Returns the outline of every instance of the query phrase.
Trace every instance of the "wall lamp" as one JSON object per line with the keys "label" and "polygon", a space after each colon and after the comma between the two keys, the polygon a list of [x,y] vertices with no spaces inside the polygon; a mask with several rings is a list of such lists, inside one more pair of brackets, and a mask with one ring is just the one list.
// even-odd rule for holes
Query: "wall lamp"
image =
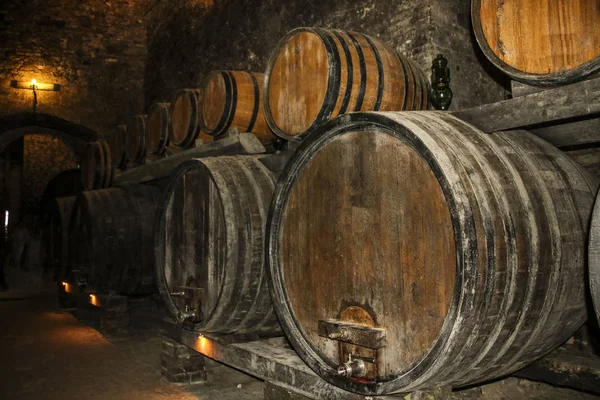
{"label": "wall lamp", "polygon": [[37,104],[37,91],[61,91],[61,84],[38,83],[36,79],[32,79],[31,81],[23,81],[11,80],[10,87],[18,89],[27,89],[33,91],[33,113],[36,114]]}

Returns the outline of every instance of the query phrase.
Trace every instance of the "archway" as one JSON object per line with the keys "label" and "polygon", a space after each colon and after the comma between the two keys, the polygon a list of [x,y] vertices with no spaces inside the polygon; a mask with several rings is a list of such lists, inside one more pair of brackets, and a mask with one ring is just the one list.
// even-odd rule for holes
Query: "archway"
{"label": "archway", "polygon": [[[28,263],[33,263],[32,272],[43,265],[43,250],[40,246],[40,238],[42,229],[40,217],[40,200],[48,182],[61,171],[77,167],[88,141],[96,140],[98,136],[95,131],[84,126],[47,114],[21,113],[0,117],[0,208],[4,221],[4,237],[0,244],[0,251],[4,258],[0,262],[23,267],[23,248],[29,246]],[[37,246],[35,252],[40,254],[31,255],[33,246]]]}

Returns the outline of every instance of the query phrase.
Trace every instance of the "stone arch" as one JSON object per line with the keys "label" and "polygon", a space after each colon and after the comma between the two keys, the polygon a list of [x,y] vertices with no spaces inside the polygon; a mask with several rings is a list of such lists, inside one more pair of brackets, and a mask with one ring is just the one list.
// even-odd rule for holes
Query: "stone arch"
{"label": "stone arch", "polygon": [[98,136],[97,132],[89,128],[49,114],[26,112],[0,117],[0,153],[4,150],[8,144],[28,134],[46,134],[58,137],[71,147],[74,151],[76,155],[81,156],[87,143],[91,141],[97,140]]}

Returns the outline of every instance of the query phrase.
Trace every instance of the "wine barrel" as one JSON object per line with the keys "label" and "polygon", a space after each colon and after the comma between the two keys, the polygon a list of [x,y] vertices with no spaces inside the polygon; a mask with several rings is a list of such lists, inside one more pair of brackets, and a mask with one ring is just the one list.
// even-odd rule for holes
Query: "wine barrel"
{"label": "wine barrel", "polygon": [[589,271],[588,271],[590,291],[597,319],[600,323],[600,200],[599,202],[600,195],[597,195],[592,215],[588,252],[588,257]]}
{"label": "wine barrel", "polygon": [[103,139],[93,142],[89,142],[87,146],[84,158],[81,164],[81,175],[82,185],[84,190],[90,190],[110,187],[112,183],[113,173],[114,173],[109,143]]}
{"label": "wine barrel", "polygon": [[341,114],[356,111],[386,111],[427,109],[428,103],[428,86],[427,79],[419,68],[384,42],[361,33],[315,28],[299,28],[291,31],[281,40],[269,59],[266,73],[264,106],[267,123],[276,135],[289,140],[299,140],[328,120]]}
{"label": "wine barrel", "polygon": [[513,79],[532,85],[556,85],[570,83],[586,78],[600,70],[600,4],[596,1],[570,1],[504,0],[472,0],[472,20],[476,38],[482,51],[493,64]]}
{"label": "wine barrel", "polygon": [[148,294],[156,291],[152,244],[154,222],[156,206],[160,194],[158,189],[151,185],[132,185],[120,187],[83,192],[75,201],[70,229],[70,259],[73,282],[84,283],[89,288],[103,293],[140,294]]}
{"label": "wine barrel", "polygon": [[212,141],[212,137],[201,130],[201,93],[200,89],[180,89],[175,94],[171,103],[170,111],[171,119],[170,142],[176,146],[181,147],[188,147],[192,146],[197,138],[201,138],[203,142],[208,142]]}
{"label": "wine barrel", "polygon": [[274,137],[265,120],[262,102],[262,89],[265,78],[265,74],[243,71],[221,71],[211,71],[206,77],[202,86],[203,91],[201,121],[202,129],[207,133],[214,136],[223,135],[229,128],[236,128],[240,132],[249,132],[255,134],[263,144],[271,143]]}
{"label": "wine barrel", "polygon": [[128,117],[126,125],[126,134],[125,141],[126,155],[128,160],[136,163],[140,163],[143,161],[146,154],[146,145],[145,134],[146,128],[146,115],[136,115]]}
{"label": "wine barrel", "polygon": [[71,219],[71,215],[76,196],[57,198],[50,203],[50,208],[47,212],[49,215],[49,230],[47,252],[48,257],[55,272],[54,274],[55,280],[60,281],[67,279],[69,273],[68,269],[69,231],[69,224]]}
{"label": "wine barrel", "polygon": [[166,152],[169,142],[169,134],[170,122],[169,111],[170,103],[154,103],[149,109],[146,124],[146,139],[147,152],[156,155],[162,155]]}
{"label": "wine barrel", "polygon": [[274,175],[255,157],[249,156],[193,159],[183,164],[172,174],[157,216],[157,227],[155,231],[155,247],[158,287],[168,311],[179,322],[186,320],[195,324],[195,329],[207,332],[272,334],[280,330],[270,299],[264,259],[264,236],[267,210],[275,184]]}
{"label": "wine barrel", "polygon": [[538,359],[567,340],[586,320],[584,265],[587,227],[598,182],[568,156],[525,130],[486,134],[452,116],[438,112],[403,112],[395,113],[359,113],[344,115],[319,129],[302,143],[281,175],[270,209],[267,238],[272,300],[286,335],[302,359],[324,379],[347,390],[372,395],[445,386],[461,387],[507,375]]}
{"label": "wine barrel", "polygon": [[126,125],[118,125],[113,133],[110,144],[111,153],[112,161],[114,168],[124,169],[126,167],[127,159],[125,149]]}

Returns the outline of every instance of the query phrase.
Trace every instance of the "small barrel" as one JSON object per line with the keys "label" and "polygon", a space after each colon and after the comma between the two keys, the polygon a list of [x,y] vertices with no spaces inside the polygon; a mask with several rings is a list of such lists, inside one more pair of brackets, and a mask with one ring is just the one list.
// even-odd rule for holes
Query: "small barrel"
{"label": "small barrel", "polygon": [[170,103],[155,103],[149,108],[146,123],[146,142],[147,152],[154,155],[163,155],[166,151],[169,144],[169,138],[170,120],[169,113]]}
{"label": "small barrel", "polygon": [[61,281],[68,278],[68,271],[69,231],[69,224],[71,219],[71,215],[76,196],[67,197],[54,199],[50,204],[50,209],[46,211],[49,215],[48,225],[49,229],[47,255],[55,272],[54,276],[57,281]]}
{"label": "small barrel", "polygon": [[132,185],[121,187],[83,192],[77,198],[73,207],[70,230],[70,264],[73,282],[85,284],[87,288],[103,293],[140,294],[148,294],[156,291],[152,243],[155,212],[160,193],[158,189],[151,185]]}
{"label": "small barrel", "polygon": [[211,71],[205,79],[202,87],[203,91],[201,124],[204,131],[210,135],[217,136],[224,134],[229,128],[235,128],[240,132],[249,132],[255,134],[262,143],[267,144],[273,140],[273,135],[266,123],[262,103],[262,90],[264,83],[265,75],[260,73],[241,71],[222,71]]}
{"label": "small barrel", "polygon": [[598,321],[600,322],[600,193],[596,197],[595,205],[593,210],[590,230],[590,234],[588,252],[588,260],[589,272],[588,270],[590,292]]}
{"label": "small barrel", "polygon": [[101,139],[97,141],[88,143],[84,158],[81,164],[81,173],[82,185],[84,190],[90,190],[110,187],[112,183],[113,173],[114,173],[110,148],[108,141]]}
{"label": "small barrel", "polygon": [[266,120],[275,134],[287,140],[299,140],[328,120],[341,114],[358,111],[380,111],[420,110],[428,108],[428,80],[419,68],[384,42],[361,33],[315,28],[299,28],[291,31],[280,41],[268,61],[264,104]]}
{"label": "small barrel", "polygon": [[530,85],[549,86],[572,83],[586,78],[600,71],[600,3],[596,1],[550,1],[528,0],[472,0],[472,19],[475,36],[483,53],[494,65],[512,78]]}
{"label": "small barrel", "polygon": [[212,141],[212,137],[201,130],[201,93],[200,89],[180,89],[175,94],[171,102],[170,111],[171,120],[170,141],[173,145],[184,148],[193,146],[196,139],[200,138],[204,142]]}
{"label": "small barrel", "polygon": [[146,142],[145,137],[146,133],[146,115],[135,115],[128,117],[126,125],[126,138],[125,142],[126,154],[128,160],[137,163],[143,162],[146,152]]}
{"label": "small barrel", "polygon": [[266,275],[264,251],[264,238],[267,211],[275,183],[274,175],[254,156],[223,157],[194,159],[183,164],[172,174],[157,216],[157,228],[155,232],[155,248],[158,287],[168,311],[179,322],[186,320],[195,324],[197,329],[208,332],[274,334],[280,330],[270,299]]}
{"label": "small barrel", "polygon": [[584,270],[587,228],[599,182],[562,151],[524,130],[487,134],[443,112],[400,112],[396,113],[355,113],[342,116],[320,128],[304,140],[280,176],[270,209],[267,246],[272,299],[284,331],[298,354],[324,379],[347,390],[369,395],[406,392],[443,386],[462,387],[508,375],[548,353],[566,341],[587,319]]}
{"label": "small barrel", "polygon": [[112,159],[112,161],[114,168],[124,169],[127,162],[127,158],[125,148],[126,125],[118,125],[112,135],[110,143],[110,147]]}

